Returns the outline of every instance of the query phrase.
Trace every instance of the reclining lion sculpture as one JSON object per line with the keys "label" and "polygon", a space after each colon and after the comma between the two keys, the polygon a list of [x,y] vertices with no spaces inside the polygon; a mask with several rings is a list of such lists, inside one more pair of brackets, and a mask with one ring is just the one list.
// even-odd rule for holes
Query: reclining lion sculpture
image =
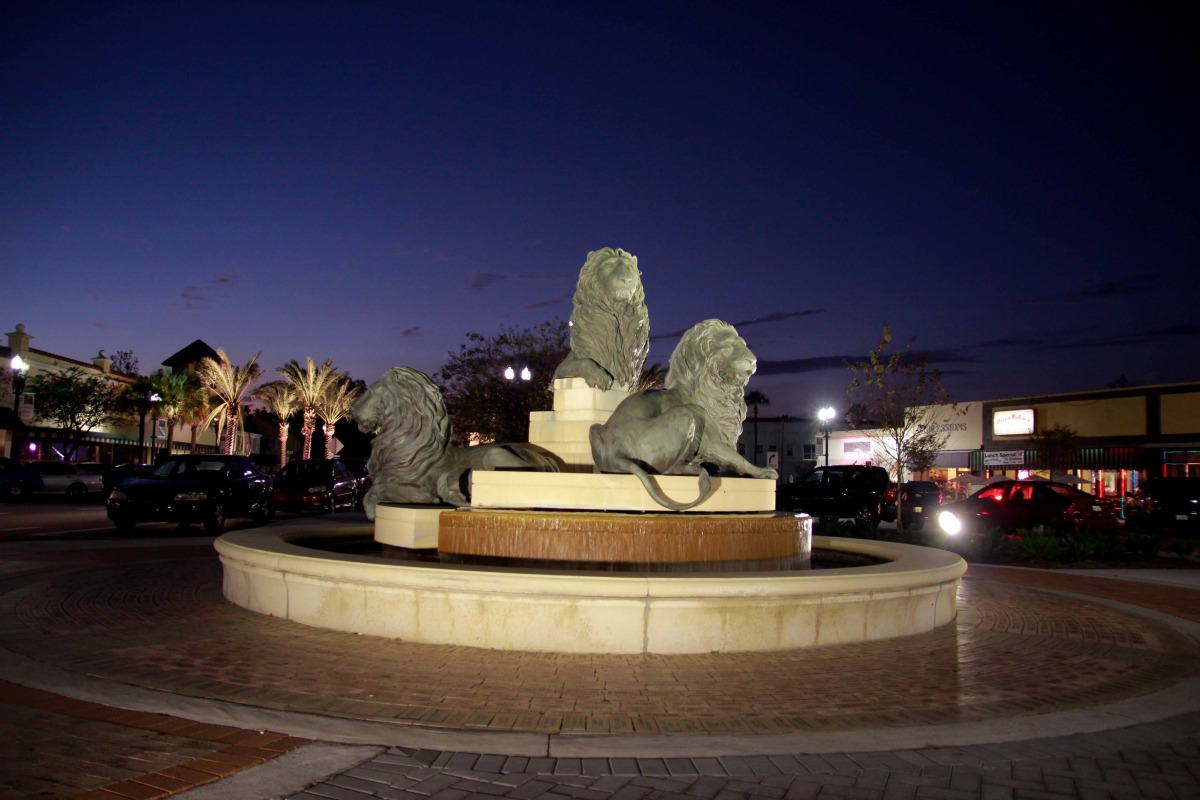
{"label": "reclining lion sculpture", "polygon": [[[753,465],[735,451],[746,410],[743,390],[756,369],[756,359],[732,325],[712,319],[699,323],[686,332],[672,354],[664,389],[639,392],[626,397],[604,424],[590,427],[590,443],[594,462],[602,472],[631,473],[638,477],[655,501],[666,508],[682,511],[702,503],[712,487],[706,463],[733,474],[768,479],[778,478],[775,470]],[[663,496],[649,475],[699,475],[699,497],[690,503],[677,503]]]}
{"label": "reclining lion sculpture", "polygon": [[368,519],[373,519],[378,502],[465,505],[469,503],[467,484],[470,470],[521,469],[541,471],[559,471],[561,463],[554,455],[532,444],[490,444],[471,447],[451,446],[451,425],[441,391],[425,374],[398,365],[387,371],[380,380],[371,385],[351,409],[351,417],[364,433],[376,433],[367,467],[373,484],[363,500]]}
{"label": "reclining lion sculpture", "polygon": [[649,322],[637,259],[621,249],[605,248],[589,253],[578,279],[570,322],[571,351],[555,371],[554,378],[583,377],[591,388],[606,390],[615,386],[632,387],[639,378],[649,349]]}

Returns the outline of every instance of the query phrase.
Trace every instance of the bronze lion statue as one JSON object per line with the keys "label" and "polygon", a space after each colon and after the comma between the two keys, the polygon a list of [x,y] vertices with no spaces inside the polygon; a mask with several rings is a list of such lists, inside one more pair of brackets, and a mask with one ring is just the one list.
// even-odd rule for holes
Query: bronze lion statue
{"label": "bronze lion statue", "polygon": [[[622,401],[604,424],[592,426],[589,433],[594,464],[603,472],[631,473],[637,476],[658,504],[680,512],[703,502],[712,487],[706,463],[732,474],[776,480],[776,470],[755,466],[737,453],[736,444],[746,412],[744,389],[756,368],[756,358],[732,326],[719,320],[705,320],[686,332],[671,356],[664,389],[634,393]],[[699,475],[699,495],[695,501],[679,504],[664,497],[649,475]]]}
{"label": "bronze lion statue", "polygon": [[636,257],[620,249],[604,248],[589,253],[578,279],[570,323],[571,351],[555,371],[554,378],[583,377],[590,387],[606,390],[615,386],[632,387],[639,378],[649,349],[649,323],[642,283]]}
{"label": "bronze lion statue", "polygon": [[367,467],[373,484],[364,499],[364,507],[369,519],[374,519],[376,505],[381,502],[467,505],[470,470],[519,469],[558,472],[561,462],[549,452],[530,444],[490,444],[471,447],[455,447],[450,444],[452,428],[441,391],[427,376],[413,369],[398,366],[389,370],[358,399],[351,410],[351,417],[363,433],[376,433]]}

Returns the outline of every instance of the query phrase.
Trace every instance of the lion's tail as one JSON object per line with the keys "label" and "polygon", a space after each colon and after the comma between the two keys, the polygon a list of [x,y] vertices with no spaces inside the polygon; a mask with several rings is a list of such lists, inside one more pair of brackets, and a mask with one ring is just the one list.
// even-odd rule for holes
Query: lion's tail
{"label": "lion's tail", "polygon": [[635,462],[630,460],[625,460],[621,466],[628,472],[638,477],[652,499],[664,507],[679,512],[686,511],[699,505],[709,497],[712,489],[711,479],[707,471],[702,466],[698,477],[699,495],[695,500],[689,503],[676,503],[663,495],[660,489],[645,470]]}

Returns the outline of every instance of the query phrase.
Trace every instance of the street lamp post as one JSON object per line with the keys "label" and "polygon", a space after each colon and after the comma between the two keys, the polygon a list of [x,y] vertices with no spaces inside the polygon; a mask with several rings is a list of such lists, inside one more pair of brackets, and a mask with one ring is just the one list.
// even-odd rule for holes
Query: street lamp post
{"label": "street lamp post", "polygon": [[12,379],[12,383],[14,395],[14,411],[19,412],[20,403],[26,381],[27,375],[30,365],[23,360],[19,355],[13,355],[10,362],[11,370],[13,374]]}
{"label": "street lamp post", "polygon": [[830,433],[829,426],[836,413],[832,407],[824,407],[819,410],[818,415],[824,435],[824,456],[825,466],[829,466],[829,443]]}

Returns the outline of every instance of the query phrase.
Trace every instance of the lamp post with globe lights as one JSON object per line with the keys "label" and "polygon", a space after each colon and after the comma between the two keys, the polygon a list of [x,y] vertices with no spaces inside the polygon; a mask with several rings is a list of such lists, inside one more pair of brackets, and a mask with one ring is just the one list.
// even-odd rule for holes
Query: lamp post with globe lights
{"label": "lamp post with globe lights", "polygon": [[11,455],[19,461],[20,455],[18,431],[21,426],[20,412],[22,398],[30,365],[19,354],[15,354],[11,357],[10,365],[12,388],[14,396],[13,411],[14,409],[13,432],[11,446]]}
{"label": "lamp post with globe lights", "polygon": [[12,372],[12,385],[15,398],[14,401],[14,411],[19,411],[21,397],[23,393],[28,371],[31,366],[18,354],[12,356],[10,363],[10,368]]}
{"label": "lamp post with globe lights", "polygon": [[836,413],[833,408],[828,406],[820,409],[818,415],[824,435],[824,458],[825,466],[829,466],[829,451],[830,425]]}

